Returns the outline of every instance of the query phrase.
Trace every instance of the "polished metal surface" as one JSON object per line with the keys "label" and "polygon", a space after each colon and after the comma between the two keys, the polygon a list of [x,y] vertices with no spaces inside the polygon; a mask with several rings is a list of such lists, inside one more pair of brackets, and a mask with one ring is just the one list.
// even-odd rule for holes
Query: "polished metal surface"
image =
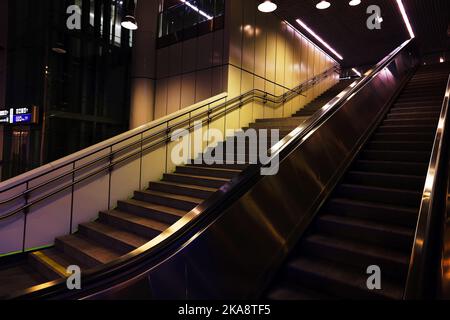
{"label": "polished metal surface", "polygon": [[199,206],[155,240],[130,254],[85,276],[82,291],[68,292],[61,281],[43,287],[30,289],[22,298],[56,298],[100,299],[133,298],[175,299],[230,299],[253,298],[258,296],[308,225],[349,162],[386,111],[392,99],[416,62],[409,41],[403,44],[357,82],[324,107],[322,111],[292,133],[272,149],[272,156],[280,155],[281,160],[279,173],[274,176],[259,176],[259,166],[251,166],[245,172],[225,186],[210,199]]}
{"label": "polished metal surface", "polygon": [[[103,298],[117,298],[127,296],[127,283],[134,286],[133,297],[164,299],[231,299],[254,298],[258,296],[307,226],[339,178],[337,172],[348,164],[349,160],[363,143],[363,139],[384,113],[392,97],[415,63],[415,59],[407,52],[407,43],[371,71],[360,83],[345,91],[322,110],[320,114],[295,132],[271,151],[283,154],[278,175],[240,181],[234,180],[217,195],[196,209],[204,214],[210,204],[218,200],[226,203],[223,198],[228,196],[230,205],[218,214],[211,221],[207,220],[201,229],[192,229],[189,237],[168,256],[149,269],[138,272],[132,277],[113,286],[103,286],[103,290],[94,289],[82,298],[94,299]],[[229,194],[240,182],[249,185],[249,190],[235,199]],[[312,129],[308,129],[313,124],[317,125]]]}
{"label": "polished metal surface", "polygon": [[[439,225],[442,225],[442,201],[438,198],[448,189],[443,187],[443,183],[446,176],[444,173],[447,167],[448,153],[447,147],[449,130],[448,126],[450,86],[450,77],[449,77],[442,106],[441,112],[425,183],[419,214],[409,269],[404,298],[407,299],[416,299],[423,298],[426,293],[430,273],[434,273],[430,264],[433,259],[432,255],[433,245],[433,238],[432,231],[440,232]],[[448,261],[448,257],[444,257],[445,261]],[[449,281],[443,278],[442,281]],[[435,225],[437,222],[437,229]]]}

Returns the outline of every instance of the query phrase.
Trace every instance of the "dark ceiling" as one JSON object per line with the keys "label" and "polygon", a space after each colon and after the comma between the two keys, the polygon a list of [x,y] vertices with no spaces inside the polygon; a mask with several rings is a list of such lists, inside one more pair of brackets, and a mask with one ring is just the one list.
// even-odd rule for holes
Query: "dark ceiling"
{"label": "dark ceiling", "polygon": [[[396,47],[409,38],[407,30],[395,0],[362,0],[361,4],[355,7],[348,6],[349,0],[328,0],[333,5],[325,10],[319,10],[314,6],[321,0],[276,0],[279,7],[277,14],[288,21],[302,31],[302,27],[297,24],[295,20],[299,18],[318,34],[339,53],[344,57],[342,65],[346,67],[361,66],[376,63]],[[447,34],[450,18],[450,0],[402,0],[405,6],[422,52],[426,53],[448,51],[450,47],[450,39]],[[366,10],[369,5],[379,5],[383,21],[381,30],[369,30],[366,25],[368,17]]]}

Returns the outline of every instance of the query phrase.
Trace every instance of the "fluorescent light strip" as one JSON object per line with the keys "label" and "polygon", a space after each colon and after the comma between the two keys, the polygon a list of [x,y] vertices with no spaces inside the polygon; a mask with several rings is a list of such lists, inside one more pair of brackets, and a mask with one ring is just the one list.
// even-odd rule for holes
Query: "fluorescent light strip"
{"label": "fluorescent light strip", "polygon": [[193,5],[189,2],[185,0],[180,0],[181,2],[185,4],[193,10],[197,12],[201,15],[205,17],[209,20],[211,20],[214,18],[206,13],[195,6]]}
{"label": "fluorescent light strip", "polygon": [[408,17],[405,9],[403,5],[402,0],[396,0],[400,10],[405,24],[407,28],[411,38],[415,38],[415,34],[414,33]]}
{"label": "fluorescent light strip", "polygon": [[299,19],[296,19],[297,23],[301,26],[317,40],[333,53],[333,54],[341,60],[343,60],[343,57],[328,44],[319,36],[311,29],[304,23]]}
{"label": "fluorescent light strip", "polygon": [[353,68],[352,67],[352,71],[360,77],[363,75],[357,70],[358,69]]}

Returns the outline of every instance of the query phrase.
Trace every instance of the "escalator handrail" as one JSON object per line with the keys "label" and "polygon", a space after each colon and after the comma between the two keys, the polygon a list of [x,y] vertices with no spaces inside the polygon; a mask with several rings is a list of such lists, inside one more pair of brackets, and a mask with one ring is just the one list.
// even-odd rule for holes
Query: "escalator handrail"
{"label": "escalator handrail", "polygon": [[[285,93],[280,95],[275,95],[259,89],[253,89],[241,95],[226,101],[193,116],[191,114],[200,109],[210,105],[223,99],[213,100],[170,118],[149,127],[145,127],[141,130],[100,148],[91,147],[95,150],[64,163],[50,168],[41,174],[16,183],[1,190],[0,194],[14,189],[22,185],[26,185],[26,190],[18,193],[6,199],[0,201],[0,205],[10,203],[22,197],[27,200],[32,192],[44,188],[53,183],[70,176],[74,176],[78,173],[106,160],[110,160],[109,163],[96,170],[92,173],[76,180],[67,183],[56,189],[32,201],[26,201],[23,205],[13,209],[0,216],[0,221],[7,219],[25,211],[31,207],[49,198],[97,175],[105,171],[110,170],[119,164],[124,162],[135,156],[156,146],[171,140],[171,132],[180,127],[187,124],[186,129],[190,131],[194,129],[193,121],[205,117],[209,118],[203,121],[215,120],[213,118],[222,117],[235,108],[238,108],[244,104],[252,100],[259,99],[265,103],[269,102],[275,104],[283,103],[304,92],[331,75],[339,71],[339,66],[335,65],[322,73],[311,78]],[[90,157],[99,152],[110,149],[108,153],[77,167],[66,171],[32,187],[28,187],[32,181],[57,171],[71,164],[74,164]],[[150,136],[120,147],[114,150],[111,148],[135,137],[141,136],[145,133],[162,126],[164,124],[168,124],[163,129],[151,134]],[[115,156],[134,147],[138,150],[125,157],[121,157],[118,161],[113,161]],[[141,145],[153,140],[159,139],[149,146],[141,150]],[[190,115],[189,118],[171,125],[168,125],[179,118],[184,119],[186,115]]]}
{"label": "escalator handrail", "polygon": [[449,75],[441,110],[439,120],[429,164],[418,217],[408,272],[404,295],[404,299],[415,299],[424,294],[425,281],[429,254],[429,244],[432,226],[438,217],[438,210],[434,210],[436,198],[439,191],[438,179],[442,174],[441,172],[445,158],[446,150],[443,150],[448,138],[449,123],[448,122],[449,113],[450,81]]}
{"label": "escalator handrail", "polygon": [[[133,272],[141,265],[156,265],[161,262],[159,255],[168,255],[167,251],[174,250],[182,243],[188,243],[191,235],[198,235],[198,226],[203,221],[209,221],[222,210],[231,204],[233,200],[245,193],[250,183],[261,177],[259,169],[263,165],[255,164],[250,166],[224,186],[217,193],[187,214],[169,229],[155,239],[134,251],[110,263],[101,266],[84,275],[84,280],[93,283],[104,281],[109,281],[113,277],[123,273]],[[395,49],[373,68],[365,73],[364,77],[352,85],[327,104],[327,107],[318,112],[311,118],[294,130],[292,134],[284,138],[270,150],[271,157],[280,156],[280,161],[287,157],[289,153],[303,143],[314,130],[321,125],[339,108],[365,87],[404,50],[412,43],[412,38]],[[32,288],[17,297],[48,297],[54,294],[60,294],[65,290],[63,280],[58,280],[52,283]],[[59,285],[53,292],[52,285]],[[38,292],[43,289],[42,295]]]}

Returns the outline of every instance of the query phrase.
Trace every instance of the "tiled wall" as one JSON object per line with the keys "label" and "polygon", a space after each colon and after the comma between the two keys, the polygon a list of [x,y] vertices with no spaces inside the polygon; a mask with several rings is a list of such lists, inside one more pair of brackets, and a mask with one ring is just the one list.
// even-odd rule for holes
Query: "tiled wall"
{"label": "tiled wall", "polygon": [[[264,14],[257,11],[258,0],[226,0],[225,29],[157,50],[157,74],[155,118],[157,119],[222,92],[228,92],[230,98],[255,88],[279,95],[336,64],[334,60],[293,28],[273,14]],[[298,97],[282,106],[275,107],[253,103],[227,116],[227,127],[240,128],[257,118],[278,117],[289,116],[332,85],[338,78],[328,80],[306,93],[306,97]]]}

